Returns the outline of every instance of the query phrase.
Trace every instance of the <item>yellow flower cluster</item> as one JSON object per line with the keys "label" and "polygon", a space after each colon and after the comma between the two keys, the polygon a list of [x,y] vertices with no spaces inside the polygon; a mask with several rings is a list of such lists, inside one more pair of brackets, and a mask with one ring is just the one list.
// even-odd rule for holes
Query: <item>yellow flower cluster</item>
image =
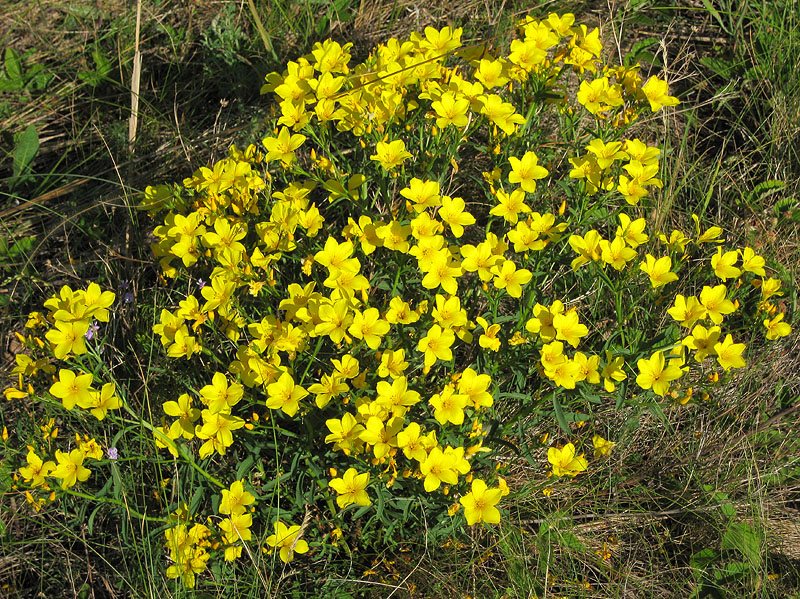
{"label": "yellow flower cluster", "polygon": [[[509,491],[502,479],[495,488],[475,474],[486,466],[484,443],[499,387],[509,380],[496,358],[516,353],[539,370],[541,385],[566,396],[587,384],[614,394],[618,384],[634,376],[639,388],[664,396],[687,369],[687,347],[698,361],[713,355],[724,370],[741,366],[743,345],[721,337],[721,317],[732,312],[713,285],[689,300],[678,294],[669,313],[692,334],[630,357],[617,343],[591,354],[595,332],[566,295],[553,296],[545,283],[572,247],[572,282],[594,268],[610,286],[630,269],[656,297],[678,279],[688,251],[718,239],[722,231],[711,227],[693,240],[678,232],[648,236],[645,218],[615,210],[615,235],[605,240],[582,208],[550,203],[553,184],[569,186],[597,210],[599,196],[616,198],[635,209],[660,187],[660,149],[616,132],[643,113],[679,103],[658,76],[643,82],[638,67],[603,65],[599,30],[575,24],[573,15],[551,15],[540,21],[527,16],[519,25],[520,36],[496,56],[483,47],[461,47],[461,28],[430,29],[379,45],[362,64],[351,65],[350,45],[327,40],[267,79],[261,91],[274,97],[273,118],[260,146],[231,147],[226,157],[177,185],[147,188],[141,207],[160,217],[153,248],[166,279],[191,275],[184,295],[162,312],[153,328],[169,358],[200,361],[208,355],[219,364],[198,389],[165,399],[154,442],[177,458],[192,456],[232,464],[246,435],[249,444],[282,431],[293,442],[292,451],[324,463],[330,480],[313,475],[332,512],[369,506],[392,488],[441,504],[453,492],[468,524],[499,522],[499,502]],[[167,533],[172,577],[181,577],[189,587],[206,567],[210,538],[218,539],[226,560],[236,560],[254,536],[255,499],[238,480],[222,492],[219,530],[183,521]],[[531,100],[600,125],[567,164],[557,164],[548,148],[527,143],[525,133],[533,125]],[[767,335],[776,339],[788,326],[766,300],[779,289],[765,277],[764,262],[749,247],[740,252],[718,249],[710,264],[717,278],[738,280],[745,271],[759,276]],[[286,562],[311,549],[305,538],[308,522],[295,526],[283,512],[268,516],[274,530],[264,547]],[[547,452],[555,476],[575,476],[589,464],[572,443]],[[459,178],[462,148],[476,146],[488,170]],[[613,442],[594,436],[595,458],[609,455]],[[662,256],[642,251],[658,239],[667,247]]]}
{"label": "yellow flower cluster", "polygon": [[[585,191],[591,197],[599,191],[610,191],[616,188],[628,204],[635,206],[643,198],[649,194],[648,187],[663,188],[663,183],[658,177],[660,148],[648,146],[638,139],[605,142],[599,138],[595,138],[586,146],[587,154],[569,160],[573,167],[568,177],[584,181]],[[628,174],[619,174],[616,184],[613,175],[613,168],[618,161],[628,161],[621,168]]]}
{"label": "yellow flower cluster", "polygon": [[[19,468],[18,472],[26,484],[32,489],[40,488],[44,491],[52,490],[46,479],[53,478],[60,480],[60,489],[66,490],[74,486],[79,482],[87,481],[92,472],[84,464],[87,459],[100,460],[103,456],[103,452],[96,440],[86,435],[82,437],[76,432],[75,437],[76,447],[69,452],[63,452],[56,449],[54,454],[55,460],[44,460],[33,446],[27,446],[26,465]],[[36,499],[30,491],[26,490],[26,500],[38,511],[44,503],[43,497]],[[55,501],[55,493],[50,493],[48,500]],[[46,451],[43,446],[42,452]]]}

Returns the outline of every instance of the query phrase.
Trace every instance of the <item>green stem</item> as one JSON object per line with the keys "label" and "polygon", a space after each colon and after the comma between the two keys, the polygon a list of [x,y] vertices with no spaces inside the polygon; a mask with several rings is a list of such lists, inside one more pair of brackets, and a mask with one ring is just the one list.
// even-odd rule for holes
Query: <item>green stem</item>
{"label": "green stem", "polygon": [[139,519],[146,521],[164,523],[169,521],[165,518],[148,516],[132,509],[125,503],[115,499],[99,497],[89,494],[71,490],[66,488],[64,492],[70,495],[90,500],[113,505],[124,508],[127,513]]}
{"label": "green stem", "polygon": [[195,470],[210,482],[221,488],[226,488],[225,484],[198,465],[184,447],[176,445],[172,439],[152,425],[151,423],[139,417],[132,409],[125,400],[122,404],[125,410],[134,418],[136,422],[148,429],[164,443],[174,450]]}
{"label": "green stem", "polygon": [[623,345],[627,346],[624,323],[625,320],[623,310],[621,293],[617,287],[608,276],[602,267],[596,266],[598,272],[608,288],[611,290],[614,295],[616,312],[620,335]]}

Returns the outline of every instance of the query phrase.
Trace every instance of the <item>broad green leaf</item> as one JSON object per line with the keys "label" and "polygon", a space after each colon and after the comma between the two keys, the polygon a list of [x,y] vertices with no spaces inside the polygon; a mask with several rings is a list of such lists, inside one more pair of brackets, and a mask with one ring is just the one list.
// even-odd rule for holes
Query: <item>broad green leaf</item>
{"label": "broad green leaf", "polygon": [[11,80],[21,81],[22,77],[22,64],[18,54],[14,49],[7,47],[5,54],[5,61],[4,61],[7,78]]}
{"label": "broad green leaf", "polygon": [[761,564],[761,543],[758,535],[747,523],[731,523],[723,536],[721,546],[722,550],[736,550],[745,557],[750,565],[755,569]]}
{"label": "broad green leaf", "polygon": [[35,127],[32,123],[26,129],[20,137],[14,150],[13,163],[13,178],[17,179],[24,175],[37,153],[39,148],[39,138]]}
{"label": "broad green leaf", "polygon": [[719,560],[720,556],[718,552],[712,549],[705,549],[690,555],[690,565],[693,570],[701,571],[708,567],[711,564]]}

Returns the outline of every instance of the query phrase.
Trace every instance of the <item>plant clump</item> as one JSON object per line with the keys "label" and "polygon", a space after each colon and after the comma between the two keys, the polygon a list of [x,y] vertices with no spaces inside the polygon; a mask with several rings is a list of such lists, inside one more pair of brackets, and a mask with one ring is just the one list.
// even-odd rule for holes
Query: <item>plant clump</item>
{"label": "plant clump", "polygon": [[[565,440],[531,452],[554,479],[591,475],[592,461],[606,458],[615,446],[604,427],[592,425],[592,411],[606,403],[699,401],[733,381],[734,370],[746,367],[747,339],[776,340],[792,331],[774,300],[782,285],[755,250],[725,243],[722,228],[697,224],[694,232],[656,230],[649,215],[662,184],[661,148],[631,134],[641,116],[679,104],[663,79],[603,60],[600,31],[575,23],[571,14],[524,18],[510,47],[495,51],[485,45],[463,46],[460,28],[430,29],[379,45],[362,64],[351,65],[350,46],[327,40],[277,73],[268,74],[262,91],[274,106],[273,118],[261,143],[229,150],[227,157],[176,184],[148,187],[140,206],[158,220],[152,248],[170,295],[152,329],[165,364],[186,376],[176,393],[160,393],[153,416],[134,410],[127,390],[94,382],[109,371],[92,340],[116,297],[93,283],[85,290],[64,289],[29,319],[8,400],[60,402],[64,410],[103,421],[110,437],[119,439],[131,418],[149,431],[143,460],[173,460],[172,496],[161,508],[167,575],[190,587],[219,571],[214,565],[272,553],[281,564],[326,557],[359,543],[359,529],[379,526],[378,540],[388,543],[403,522],[428,522],[432,534],[455,534],[465,526],[498,524],[507,512],[509,489],[497,458],[532,418],[548,421]],[[37,509],[80,484],[87,499],[118,456],[77,431],[73,450],[55,449],[50,427],[17,473],[29,502]]]}

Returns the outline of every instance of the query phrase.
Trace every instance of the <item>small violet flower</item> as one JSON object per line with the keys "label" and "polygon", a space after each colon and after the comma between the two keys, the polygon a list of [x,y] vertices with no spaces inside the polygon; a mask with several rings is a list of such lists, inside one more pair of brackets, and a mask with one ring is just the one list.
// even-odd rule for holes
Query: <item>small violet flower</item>
{"label": "small violet flower", "polygon": [[99,331],[99,323],[93,322],[89,327],[84,336],[87,340],[91,340]]}

